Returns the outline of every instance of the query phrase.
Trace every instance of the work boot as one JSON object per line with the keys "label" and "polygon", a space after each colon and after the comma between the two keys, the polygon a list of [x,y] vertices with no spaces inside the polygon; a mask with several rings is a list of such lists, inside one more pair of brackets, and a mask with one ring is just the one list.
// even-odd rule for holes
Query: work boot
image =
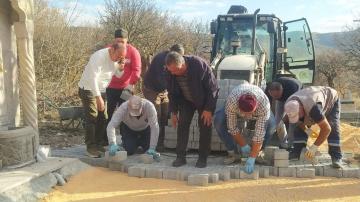
{"label": "work boot", "polygon": [[233,151],[228,151],[228,155],[225,157],[224,162],[225,165],[229,165],[236,162],[237,161],[241,161],[241,156],[240,158],[239,154],[235,154],[235,152]]}
{"label": "work boot", "polygon": [[101,156],[101,151],[100,153],[96,147],[90,147],[92,148],[87,148],[87,150],[86,155],[92,158],[100,158]]}
{"label": "work boot", "polygon": [[207,158],[201,157],[199,157],[196,163],[195,167],[200,168],[205,168],[207,165]]}
{"label": "work boot", "polygon": [[186,158],[184,157],[177,157],[175,161],[173,161],[172,166],[175,167],[179,167],[184,165],[188,162],[186,162]]}
{"label": "work boot", "polygon": [[335,168],[342,168],[344,165],[344,161],[343,163],[342,159],[338,159],[332,158],[332,167]]}
{"label": "work boot", "polygon": [[97,150],[100,152],[105,153],[106,151],[107,150],[103,147],[105,146],[99,145],[97,145]]}

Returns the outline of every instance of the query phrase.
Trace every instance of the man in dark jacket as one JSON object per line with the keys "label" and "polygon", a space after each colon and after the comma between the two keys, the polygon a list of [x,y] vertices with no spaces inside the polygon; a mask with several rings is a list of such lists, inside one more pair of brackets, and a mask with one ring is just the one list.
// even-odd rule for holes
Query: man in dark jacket
{"label": "man in dark jacket", "polygon": [[171,51],[177,52],[182,55],[184,54],[184,47],[180,44],[174,44],[170,49],[170,51],[164,51],[156,55],[152,60],[149,68],[144,77],[144,81],[143,92],[145,98],[152,102],[155,106],[157,112],[158,118],[158,122],[160,127],[160,131],[157,145],[156,150],[160,152],[164,152],[164,147],[165,127],[168,121],[168,108],[169,102],[168,93],[166,89],[167,85],[166,77],[165,60],[167,54]]}
{"label": "man in dark jacket", "polygon": [[286,126],[282,121],[284,114],[284,105],[287,99],[292,95],[303,88],[302,83],[298,80],[293,78],[287,77],[281,77],[276,79],[270,84],[266,88],[265,92],[269,99],[271,105],[275,104],[275,121],[277,128],[277,133],[281,141],[281,146],[286,148],[287,147],[291,148],[294,137],[290,136],[293,134],[292,130],[294,130],[294,125],[292,124]]}
{"label": "man in dark jacket", "polygon": [[177,144],[176,148],[177,158],[172,164],[175,168],[186,164],[186,150],[189,137],[189,129],[195,110],[197,110],[199,114],[198,124],[200,129],[199,152],[199,157],[195,167],[202,168],[207,166],[207,158],[210,152],[212,118],[212,116],[215,109],[219,89],[216,78],[214,76],[210,68],[204,60],[195,56],[183,56],[176,52],[172,51],[166,57],[165,62],[167,69],[170,73],[168,83],[169,99],[170,97],[169,109],[172,114],[172,123],[175,128],[178,124],[177,135]]}

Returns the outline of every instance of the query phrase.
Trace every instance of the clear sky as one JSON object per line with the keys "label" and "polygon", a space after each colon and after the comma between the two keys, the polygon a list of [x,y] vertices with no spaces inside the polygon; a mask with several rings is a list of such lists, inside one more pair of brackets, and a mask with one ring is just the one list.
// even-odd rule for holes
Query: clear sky
{"label": "clear sky", "polygon": [[[160,9],[167,11],[186,20],[190,21],[194,19],[202,20],[204,22],[209,22],[219,14],[225,14],[231,5],[236,5],[240,4],[248,8],[249,14],[260,8],[260,13],[274,14],[284,21],[296,19],[304,17],[308,19],[312,32],[319,32],[323,33],[344,31],[347,25],[351,26],[354,25],[353,19],[360,19],[360,0],[241,0],[190,0],[154,0]],[[91,22],[95,24],[99,17],[99,12],[103,12],[104,8],[105,0],[49,0],[51,6],[55,7],[62,8],[65,2],[69,5],[74,5],[74,2],[77,2],[77,6],[80,10],[80,14],[76,24],[81,24]]]}

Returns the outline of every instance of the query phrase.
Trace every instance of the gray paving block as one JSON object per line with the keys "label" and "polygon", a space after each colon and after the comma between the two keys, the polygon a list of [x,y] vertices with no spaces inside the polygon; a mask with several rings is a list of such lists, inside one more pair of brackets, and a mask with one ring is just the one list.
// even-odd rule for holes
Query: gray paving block
{"label": "gray paving block", "polygon": [[272,161],[274,158],[274,152],[279,149],[278,147],[274,146],[268,146],[266,147],[265,147],[264,151],[265,155],[265,159],[268,159],[266,160]]}
{"label": "gray paving block", "polygon": [[240,173],[240,179],[255,179],[255,180],[259,179],[259,171],[258,169],[254,169],[254,170],[251,174],[247,174],[244,170],[241,169],[239,173]]}
{"label": "gray paving block", "polygon": [[279,177],[296,177],[296,167],[279,167],[278,174]]}
{"label": "gray paving block", "polygon": [[152,164],[154,161],[153,157],[151,155],[145,154],[141,154],[140,157],[141,162],[145,164]]}
{"label": "gray paving block", "polygon": [[128,176],[133,177],[137,177],[144,178],[145,176],[145,168],[143,167],[131,166],[133,167],[129,167],[128,170]]}
{"label": "gray paving block", "polygon": [[274,160],[274,167],[288,167],[289,165],[289,160]]}
{"label": "gray paving block", "polygon": [[211,173],[209,176],[209,183],[217,183],[219,180],[219,174],[217,173]]}
{"label": "gray paving block", "polygon": [[324,169],[324,176],[329,177],[334,177],[341,178],[342,176],[342,170],[340,169],[336,169],[330,166],[325,166]]}
{"label": "gray paving block", "polygon": [[164,179],[173,180],[177,180],[177,169],[169,168],[168,169],[164,169],[163,172],[163,177]]}
{"label": "gray paving block", "polygon": [[219,173],[220,175],[220,180],[227,181],[229,181],[231,179],[230,174],[230,170],[223,170]]}
{"label": "gray paving block", "polygon": [[193,174],[188,176],[188,183],[189,185],[202,186],[208,186],[209,180],[209,174]]}
{"label": "gray paving block", "polygon": [[240,166],[237,165],[230,168],[230,173],[231,179],[240,179]]}
{"label": "gray paving block", "polygon": [[315,175],[318,176],[324,176],[324,165],[320,164],[318,165],[316,165],[314,166],[315,170]]}
{"label": "gray paving block", "polygon": [[147,167],[145,170],[145,177],[147,178],[151,178],[162,179],[163,177],[163,168],[157,167]]}
{"label": "gray paving block", "polygon": [[277,149],[279,150],[275,150],[274,153],[274,159],[277,160],[288,160],[289,158],[289,152],[284,149]]}
{"label": "gray paving block", "polygon": [[122,164],[118,162],[111,162],[110,160],[109,165],[109,169],[113,171],[122,171]]}
{"label": "gray paving block", "polygon": [[188,176],[192,173],[188,170],[184,170],[180,169],[181,170],[177,170],[177,173],[176,180],[182,181],[186,181],[188,180]]}
{"label": "gray paving block", "polygon": [[343,173],[343,176],[341,177],[348,178],[360,178],[360,170],[359,168],[351,167],[346,167],[342,169]]}
{"label": "gray paving block", "polygon": [[315,178],[316,171],[315,168],[298,168],[296,173],[296,177],[301,178]]}
{"label": "gray paving block", "polygon": [[270,166],[260,166],[259,171],[259,177],[262,178],[268,178],[270,175]]}
{"label": "gray paving block", "polygon": [[114,156],[109,156],[108,158],[110,162],[121,162],[127,159],[127,152],[125,151],[117,151]]}
{"label": "gray paving block", "polygon": [[270,167],[270,175],[275,176],[279,176],[279,168],[277,167]]}

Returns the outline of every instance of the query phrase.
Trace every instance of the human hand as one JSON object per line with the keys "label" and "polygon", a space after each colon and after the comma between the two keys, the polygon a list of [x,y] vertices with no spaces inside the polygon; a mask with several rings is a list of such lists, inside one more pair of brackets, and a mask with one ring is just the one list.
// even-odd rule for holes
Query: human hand
{"label": "human hand", "polygon": [[172,120],[172,125],[175,129],[177,126],[178,118],[177,114],[173,113],[172,112],[171,122]]}
{"label": "human hand", "polygon": [[212,122],[212,112],[211,112],[204,110],[202,113],[201,117],[204,122],[204,125],[209,126],[211,126]]}
{"label": "human hand", "polygon": [[109,154],[110,156],[114,156],[119,149],[118,145],[113,143],[112,143],[109,148]]}
{"label": "human hand", "polygon": [[307,149],[305,153],[305,157],[310,160],[312,160],[315,156],[315,155],[318,150],[318,145],[317,147],[314,143],[312,146],[305,148]]}
{"label": "human hand", "polygon": [[256,158],[250,157],[249,157],[246,162],[245,165],[245,172],[249,174],[250,174],[254,171],[255,159]]}
{"label": "human hand", "polygon": [[99,112],[103,112],[105,109],[105,104],[103,98],[100,96],[96,96],[96,101],[97,109]]}
{"label": "human hand", "polygon": [[248,157],[251,151],[251,147],[247,144],[246,145],[240,148],[242,153],[243,157]]}

